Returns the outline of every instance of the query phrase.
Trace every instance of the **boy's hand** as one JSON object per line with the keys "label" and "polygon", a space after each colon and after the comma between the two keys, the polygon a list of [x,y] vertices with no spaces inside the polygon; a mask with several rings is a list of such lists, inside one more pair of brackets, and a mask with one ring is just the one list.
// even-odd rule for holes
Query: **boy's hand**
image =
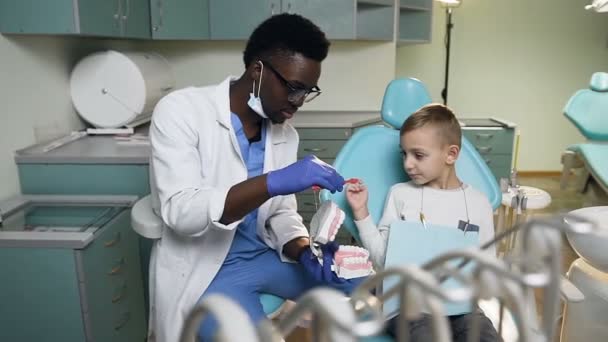
{"label": "boy's hand", "polygon": [[368,191],[366,187],[363,183],[360,182],[358,183],[347,184],[346,189],[346,194],[345,194],[347,201],[351,208],[353,213],[354,219],[358,221],[364,219],[369,216],[368,205]]}

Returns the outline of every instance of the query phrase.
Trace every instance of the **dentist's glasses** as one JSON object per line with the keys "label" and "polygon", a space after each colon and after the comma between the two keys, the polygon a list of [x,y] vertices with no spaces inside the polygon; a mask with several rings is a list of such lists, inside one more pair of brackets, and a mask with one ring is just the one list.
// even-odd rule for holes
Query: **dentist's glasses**
{"label": "dentist's glasses", "polygon": [[277,76],[281,82],[285,85],[288,90],[288,101],[293,103],[297,103],[303,100],[305,102],[309,102],[311,101],[321,94],[320,87],[314,86],[308,89],[295,85],[288,81],[267,61],[261,60],[262,63]]}

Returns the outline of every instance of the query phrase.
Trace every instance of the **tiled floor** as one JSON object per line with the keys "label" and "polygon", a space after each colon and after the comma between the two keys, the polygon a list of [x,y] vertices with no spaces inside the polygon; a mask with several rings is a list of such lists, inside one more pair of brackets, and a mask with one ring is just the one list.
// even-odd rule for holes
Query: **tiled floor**
{"label": "tiled floor", "polygon": [[[533,212],[532,215],[548,215],[558,213],[565,213],[575,209],[581,208],[585,202],[584,196],[576,191],[576,184],[572,184],[565,190],[560,190],[560,180],[558,176],[529,177],[521,176],[519,180],[520,184],[534,187],[542,189],[548,192],[552,198],[552,202],[547,208]],[[569,245],[565,237],[562,250],[563,260],[562,264],[564,272],[568,269],[569,265],[578,257]],[[310,331],[303,329],[298,329],[286,340],[290,342],[299,342],[310,341],[311,337]],[[537,292],[537,303],[539,308],[542,308],[541,292]]]}

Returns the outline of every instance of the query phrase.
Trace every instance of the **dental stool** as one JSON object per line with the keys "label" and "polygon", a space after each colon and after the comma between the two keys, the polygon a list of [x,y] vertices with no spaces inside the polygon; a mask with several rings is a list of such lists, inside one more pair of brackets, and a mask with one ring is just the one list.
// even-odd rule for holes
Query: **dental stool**
{"label": "dental stool", "polygon": [[603,234],[599,236],[595,234],[582,235],[572,234],[567,234],[568,240],[580,258],[574,261],[567,272],[567,278],[586,296],[583,301],[576,303],[566,303],[562,325],[561,342],[576,342],[580,341],[591,342],[603,342],[608,341],[608,212],[608,206],[580,208],[569,213],[575,214],[594,222]]}
{"label": "dental stool", "polygon": [[582,192],[586,192],[591,205],[604,204],[608,202],[608,73],[602,72],[597,72],[592,75],[589,88],[577,91],[569,100],[564,109],[564,114],[578,129],[587,140],[587,142],[569,146],[562,156],[562,162],[563,166],[561,184],[562,189],[566,187],[570,171],[575,168],[584,168]]}
{"label": "dental stool", "polygon": [[[353,177],[362,179],[369,190],[368,208],[373,219],[376,223],[381,218],[386,197],[391,187],[396,183],[405,182],[409,180],[403,169],[399,135],[399,130],[404,120],[421,107],[432,102],[427,90],[423,83],[416,79],[409,78],[394,80],[387,86],[383,100],[381,114],[383,120],[387,126],[371,126],[362,128],[355,132],[339,152],[333,166],[347,179]],[[462,136],[462,146],[459,158],[456,163],[456,170],[460,179],[486,194],[493,208],[498,208],[501,203],[501,192],[495,178],[484,161],[475,148],[466,138]],[[351,211],[343,192],[332,194],[325,190],[321,192],[321,201],[332,200],[345,212],[344,226],[357,241],[361,242]],[[392,341],[385,336],[363,339],[367,342]]]}
{"label": "dental stool", "polygon": [[[156,240],[161,238],[163,226],[162,220],[153,212],[151,194],[138,200],[132,209],[131,218],[133,229],[141,236],[147,239]],[[268,294],[261,294],[260,300],[267,316],[271,319],[279,314],[285,301],[283,298]],[[148,281],[153,278],[153,269],[148,266],[150,277],[144,280],[147,282],[149,290],[149,298],[154,298],[154,288],[152,282]],[[153,260],[155,257],[155,249],[152,249],[150,256],[144,260]],[[150,312],[154,309],[150,300]]]}

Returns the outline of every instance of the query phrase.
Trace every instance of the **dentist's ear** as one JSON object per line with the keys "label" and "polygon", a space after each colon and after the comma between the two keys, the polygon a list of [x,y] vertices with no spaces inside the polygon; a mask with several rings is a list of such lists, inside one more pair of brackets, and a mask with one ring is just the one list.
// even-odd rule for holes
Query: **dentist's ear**
{"label": "dentist's ear", "polygon": [[259,82],[263,69],[263,65],[261,61],[260,60],[256,60],[256,61],[250,64],[249,69],[248,71],[251,78],[251,79],[256,81],[256,83]]}
{"label": "dentist's ear", "polygon": [[448,148],[448,152],[446,160],[446,163],[449,165],[453,165],[456,161],[457,160],[459,155],[460,149],[457,145],[450,145]]}

